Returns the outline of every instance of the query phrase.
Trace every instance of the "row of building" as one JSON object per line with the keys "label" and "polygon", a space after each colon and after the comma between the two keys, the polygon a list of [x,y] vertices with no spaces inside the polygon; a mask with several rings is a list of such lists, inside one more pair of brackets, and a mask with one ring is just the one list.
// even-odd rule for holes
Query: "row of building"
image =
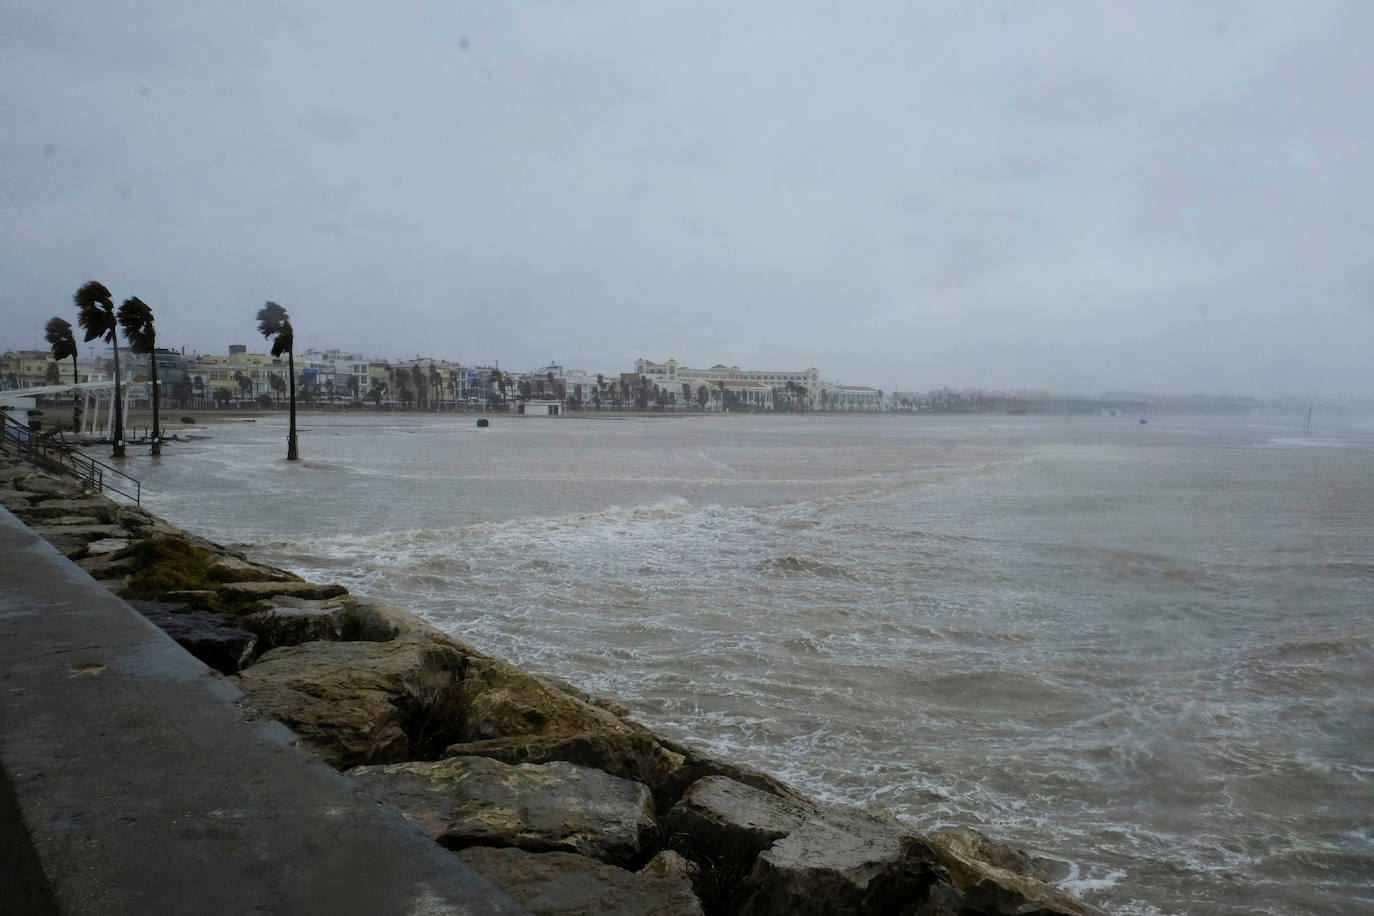
{"label": "row of building", "polygon": [[[466,406],[510,407],[540,400],[576,408],[738,409],[768,412],[808,410],[875,411],[885,409],[881,390],[826,382],[815,368],[800,370],[745,370],[736,366],[686,367],[671,359],[662,364],[638,358],[631,373],[593,373],[551,365],[532,372],[507,373],[494,366],[470,366],[429,357],[392,361],[336,350],[309,350],[294,355],[298,400],[315,403],[364,404],[444,409]],[[152,376],[149,358],[155,358],[164,402],[190,406],[213,403],[278,403],[285,395],[289,370],[286,358],[249,352],[246,345],[234,344],[222,355],[159,350],[151,356],[120,350],[121,375],[127,380],[145,381]],[[73,379],[71,360],[58,365],[46,350],[24,350],[0,354],[0,390],[62,384]],[[113,377],[113,361],[109,355],[77,357],[75,372],[81,382]]]}

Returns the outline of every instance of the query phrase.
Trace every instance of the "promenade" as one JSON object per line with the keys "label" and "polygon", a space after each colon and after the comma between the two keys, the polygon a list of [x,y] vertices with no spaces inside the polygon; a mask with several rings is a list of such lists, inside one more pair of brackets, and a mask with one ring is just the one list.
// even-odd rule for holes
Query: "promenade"
{"label": "promenade", "polygon": [[9,914],[403,914],[514,914],[527,912],[441,847],[417,832],[397,813],[366,798],[344,777],[295,744],[295,736],[279,723],[251,718],[238,688],[200,662],[0,507],[0,913]]}

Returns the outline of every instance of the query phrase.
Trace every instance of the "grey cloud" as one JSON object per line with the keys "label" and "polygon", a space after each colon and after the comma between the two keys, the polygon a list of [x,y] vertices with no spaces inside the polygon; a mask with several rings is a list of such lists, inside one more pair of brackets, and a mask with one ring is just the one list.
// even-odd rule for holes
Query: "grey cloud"
{"label": "grey cloud", "polygon": [[426,353],[530,368],[551,358],[596,371],[621,371],[637,356],[772,366],[817,365],[829,376],[880,387],[993,386],[1135,388],[1176,391],[1369,393],[1370,275],[1374,76],[1363,45],[1374,21],[1362,3],[985,4],[406,4],[239,4],[213,12],[182,4],[13,4],[0,60],[0,96],[12,127],[0,148],[7,250],[0,254],[1,347],[39,346],[46,317],[69,310],[71,292],[89,276],[154,305],[164,340],[208,352],[253,339],[252,315],[266,298],[289,305],[305,341],[393,356]]}

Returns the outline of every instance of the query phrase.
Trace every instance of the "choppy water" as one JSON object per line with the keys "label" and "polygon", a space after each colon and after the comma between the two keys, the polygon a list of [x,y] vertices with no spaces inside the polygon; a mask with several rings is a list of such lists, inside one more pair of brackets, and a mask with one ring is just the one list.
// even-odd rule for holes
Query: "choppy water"
{"label": "choppy water", "polygon": [[133,458],[150,509],[209,538],[242,544],[254,557],[404,605],[483,649],[624,701],[643,722],[769,770],[817,796],[884,805],[918,825],[973,824],[1061,862],[1068,888],[1120,913],[1347,913],[1374,909],[1374,428],[1329,416],[1305,436],[1300,419],[1092,419],[883,417],[498,420],[484,431],[465,418],[305,418],[299,464],[285,463],[282,421],[214,427],[211,440],[172,446],[162,462]]}

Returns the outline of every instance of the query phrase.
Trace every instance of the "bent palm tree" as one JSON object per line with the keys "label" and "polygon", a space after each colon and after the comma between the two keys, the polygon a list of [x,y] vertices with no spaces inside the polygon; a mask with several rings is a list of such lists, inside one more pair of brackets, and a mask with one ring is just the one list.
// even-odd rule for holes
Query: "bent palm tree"
{"label": "bent palm tree", "polygon": [[[45,337],[49,344],[52,357],[58,361],[71,357],[73,364],[73,380],[74,386],[80,383],[77,363],[78,349],[70,323],[58,317],[53,317],[48,322],[45,329]],[[79,432],[82,412],[79,389],[73,388],[73,432]]]}
{"label": "bent palm tree", "polygon": [[258,329],[264,338],[273,340],[271,352],[273,357],[280,357],[284,352],[288,357],[289,402],[290,407],[287,461],[299,460],[296,425],[296,409],[294,364],[292,351],[293,345],[293,329],[287,312],[283,307],[269,300],[257,313]]}
{"label": "bent palm tree", "polygon": [[113,445],[113,457],[123,458],[125,454],[123,431],[122,389],[120,378],[115,308],[109,291],[102,283],[92,280],[81,287],[73,297],[78,311],[78,322],[85,331],[84,341],[88,342],[100,337],[113,345],[114,373],[115,388],[114,395],[114,420],[111,437]]}
{"label": "bent palm tree", "polygon": [[152,401],[153,421],[151,455],[161,456],[161,446],[159,414],[160,391],[158,384],[156,352],[156,333],[151,309],[136,296],[125,301],[118,310],[117,319],[132,352],[149,354],[153,392]]}

